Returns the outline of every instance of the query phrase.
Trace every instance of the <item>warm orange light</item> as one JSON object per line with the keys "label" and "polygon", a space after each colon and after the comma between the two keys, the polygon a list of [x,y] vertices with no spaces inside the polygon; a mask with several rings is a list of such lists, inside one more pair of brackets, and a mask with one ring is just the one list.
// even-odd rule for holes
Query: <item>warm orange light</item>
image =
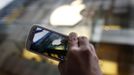
{"label": "warm orange light", "polygon": [[104,74],[111,75],[117,75],[118,71],[117,73],[117,68],[118,66],[116,62],[104,60],[100,60],[100,63],[101,69]]}
{"label": "warm orange light", "polygon": [[57,65],[59,64],[59,61],[58,61],[51,59],[49,59],[48,57],[47,62],[52,64]]}
{"label": "warm orange light", "polygon": [[25,49],[24,48],[22,55],[24,58],[29,59],[29,60],[34,59],[39,62],[40,61],[43,59],[37,54],[29,51]]}
{"label": "warm orange light", "polygon": [[107,25],[109,26],[104,26],[104,30],[108,31],[111,30],[120,30],[121,28],[121,26],[117,25]]}
{"label": "warm orange light", "polygon": [[[55,60],[47,58],[43,58],[42,60],[41,56],[38,55],[38,54],[28,51],[29,50],[24,49],[22,55],[23,57],[30,60],[34,59],[38,62],[42,61],[43,59],[47,62],[52,64],[57,65],[59,64],[59,62]],[[57,56],[53,54],[53,56],[57,57]]]}

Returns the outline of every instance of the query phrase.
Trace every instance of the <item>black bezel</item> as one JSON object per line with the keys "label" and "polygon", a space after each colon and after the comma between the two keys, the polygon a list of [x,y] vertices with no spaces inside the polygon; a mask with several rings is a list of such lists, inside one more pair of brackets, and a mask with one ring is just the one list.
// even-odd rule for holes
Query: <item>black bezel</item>
{"label": "black bezel", "polygon": [[30,50],[30,47],[34,36],[33,32],[35,28],[36,29],[38,27],[42,28],[49,31],[56,33],[67,38],[69,38],[67,36],[54,31],[40,26],[36,25],[34,25],[31,29],[28,36],[26,44],[26,49],[37,54],[44,56],[48,58],[55,59],[53,60],[61,61],[61,60],[56,58],[45,55],[43,55],[40,53]]}

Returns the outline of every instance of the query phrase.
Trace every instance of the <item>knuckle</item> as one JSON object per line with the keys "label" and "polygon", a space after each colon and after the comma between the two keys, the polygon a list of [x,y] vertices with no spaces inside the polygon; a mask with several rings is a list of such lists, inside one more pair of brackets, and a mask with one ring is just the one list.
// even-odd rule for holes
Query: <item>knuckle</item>
{"label": "knuckle", "polygon": [[94,45],[90,43],[89,45],[93,48],[94,48]]}
{"label": "knuckle", "polygon": [[84,52],[90,52],[91,48],[88,46],[83,46],[82,48],[81,46],[81,51]]}
{"label": "knuckle", "polygon": [[78,52],[79,50],[80,49],[76,47],[72,47],[69,49],[69,53],[73,54]]}
{"label": "knuckle", "polygon": [[78,47],[74,47],[76,46],[72,47],[71,46],[70,51],[77,51],[78,49]]}

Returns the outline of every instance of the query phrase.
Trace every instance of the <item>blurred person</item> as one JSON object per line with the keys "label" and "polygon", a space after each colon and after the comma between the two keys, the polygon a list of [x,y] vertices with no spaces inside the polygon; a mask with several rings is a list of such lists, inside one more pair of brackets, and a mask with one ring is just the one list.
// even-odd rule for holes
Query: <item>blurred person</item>
{"label": "blurred person", "polygon": [[102,75],[99,65],[99,61],[97,56],[93,45],[89,43],[88,39],[87,38],[83,36],[81,37],[77,37],[77,34],[75,33],[70,33],[69,36],[69,51],[65,60],[59,63],[59,70],[61,74],[62,75]]}

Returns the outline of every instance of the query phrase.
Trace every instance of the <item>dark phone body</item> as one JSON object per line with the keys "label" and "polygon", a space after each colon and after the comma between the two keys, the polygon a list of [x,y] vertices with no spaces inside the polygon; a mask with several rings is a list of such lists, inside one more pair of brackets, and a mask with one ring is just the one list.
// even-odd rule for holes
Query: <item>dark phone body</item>
{"label": "dark phone body", "polygon": [[38,54],[43,55],[49,58],[51,58],[55,60],[62,61],[60,60],[64,60],[65,57],[68,49],[68,45],[67,47],[68,43],[67,41],[68,37],[67,36],[54,31],[48,29],[40,26],[33,26],[30,31],[27,41],[26,46],[27,49]]}

